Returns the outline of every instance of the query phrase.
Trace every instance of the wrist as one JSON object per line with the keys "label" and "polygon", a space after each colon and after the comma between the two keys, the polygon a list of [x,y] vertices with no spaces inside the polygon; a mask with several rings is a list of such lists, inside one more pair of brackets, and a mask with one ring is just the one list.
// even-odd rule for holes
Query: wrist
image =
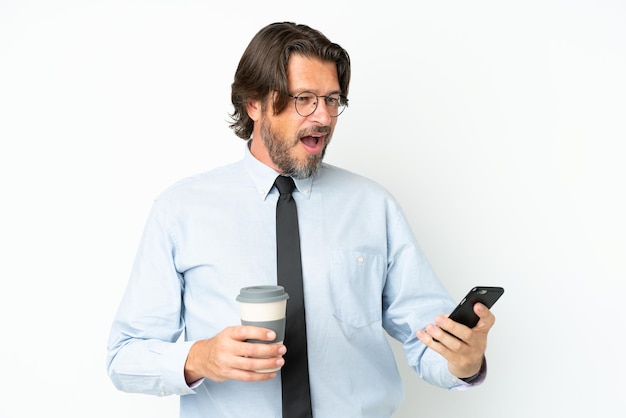
{"label": "wrist", "polygon": [[471,383],[476,380],[483,375],[486,370],[486,360],[484,356],[479,371],[475,374],[471,376],[463,378],[459,378],[462,380],[467,383]]}

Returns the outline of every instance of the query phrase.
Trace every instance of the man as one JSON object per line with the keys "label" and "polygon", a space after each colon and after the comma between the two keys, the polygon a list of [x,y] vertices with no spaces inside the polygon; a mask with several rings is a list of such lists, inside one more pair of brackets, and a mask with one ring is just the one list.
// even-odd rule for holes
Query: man
{"label": "man", "polygon": [[[160,395],[181,394],[181,417],[282,417],[281,375],[296,358],[289,358],[289,335],[283,344],[252,343],[247,340],[272,341],[277,335],[265,328],[238,325],[240,321],[236,297],[242,287],[277,283],[275,209],[279,193],[273,183],[279,174],[296,180],[292,199],[296,202],[300,234],[311,403],[314,417],[390,417],[402,401],[401,381],[384,331],[403,344],[409,364],[428,382],[444,388],[465,388],[482,382],[486,373],[484,356],[488,332],[496,320],[491,312],[479,303],[474,308],[481,321],[472,330],[446,317],[455,305],[424,257],[399,206],[385,189],[365,178],[321,162],[340,115],[347,104],[351,65],[346,51],[309,26],[275,22],[260,30],[243,54],[232,85],[233,129],[239,137],[247,140],[243,160],[178,182],[157,197],[148,219],[126,291],[113,324],[109,341],[108,372],[116,387],[124,391]],[[284,366],[283,371],[264,373],[256,371]]]}

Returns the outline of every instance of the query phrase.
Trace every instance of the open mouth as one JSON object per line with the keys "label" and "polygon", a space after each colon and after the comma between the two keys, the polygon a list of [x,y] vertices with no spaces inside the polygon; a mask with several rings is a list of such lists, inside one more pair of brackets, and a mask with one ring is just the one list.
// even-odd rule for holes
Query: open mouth
{"label": "open mouth", "polygon": [[300,139],[302,143],[308,147],[316,147],[320,140],[320,136],[316,136],[310,135],[312,136],[306,136]]}
{"label": "open mouth", "polygon": [[300,141],[308,152],[312,154],[316,154],[320,153],[323,149],[325,145],[326,134],[324,133],[315,132],[309,135],[304,136],[300,138]]}

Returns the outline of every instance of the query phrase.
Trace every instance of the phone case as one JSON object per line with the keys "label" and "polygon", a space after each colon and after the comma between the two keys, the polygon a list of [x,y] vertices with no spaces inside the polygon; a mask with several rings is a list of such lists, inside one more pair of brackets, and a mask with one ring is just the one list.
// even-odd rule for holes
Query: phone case
{"label": "phone case", "polygon": [[468,293],[448,317],[471,328],[473,328],[478,323],[479,317],[473,312],[473,307],[478,301],[489,308],[491,308],[504,292],[503,287],[485,286],[476,286],[469,291]]}

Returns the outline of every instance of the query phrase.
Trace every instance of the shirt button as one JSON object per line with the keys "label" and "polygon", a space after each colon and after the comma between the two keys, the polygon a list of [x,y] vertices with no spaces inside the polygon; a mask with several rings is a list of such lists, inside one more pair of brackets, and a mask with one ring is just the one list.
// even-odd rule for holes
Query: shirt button
{"label": "shirt button", "polygon": [[358,256],[360,257],[357,257],[357,262],[359,263],[363,263],[364,259],[362,256]]}

